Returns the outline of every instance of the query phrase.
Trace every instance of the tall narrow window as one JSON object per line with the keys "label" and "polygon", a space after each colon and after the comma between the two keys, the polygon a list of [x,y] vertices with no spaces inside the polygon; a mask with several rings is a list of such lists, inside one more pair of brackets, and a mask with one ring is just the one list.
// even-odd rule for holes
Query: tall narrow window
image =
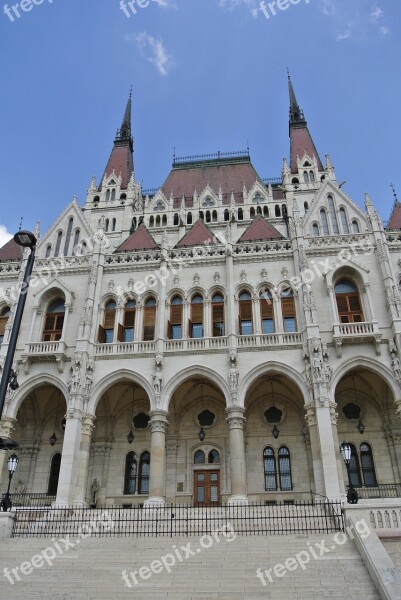
{"label": "tall narrow window", "polygon": [[99,336],[98,341],[101,343],[112,343],[114,340],[114,328],[116,312],[116,302],[112,300],[106,304],[105,309],[103,327],[101,324],[99,327]]}
{"label": "tall narrow window", "polygon": [[150,217],[149,222],[149,226],[150,228],[154,227],[154,219],[153,215],[151,216]]}
{"label": "tall narrow window", "polygon": [[315,176],[313,171],[310,171],[309,174],[309,179],[311,183],[314,183],[315,181]]}
{"label": "tall narrow window", "polygon": [[206,213],[206,222],[209,223],[211,222],[211,214],[209,210],[207,210]]}
{"label": "tall narrow window", "polygon": [[355,220],[353,220],[352,223],[352,227],[353,233],[360,233],[360,230],[358,222]]}
{"label": "tall narrow window", "polygon": [[162,225],[163,227],[167,226],[167,216],[164,214],[162,217]]}
{"label": "tall narrow window", "polygon": [[309,183],[309,176],[307,171],[304,171],[303,175],[304,181],[304,183]]}
{"label": "tall narrow window", "polygon": [[349,468],[350,476],[350,480],[353,486],[357,487],[361,486],[361,482],[359,464],[358,457],[355,446],[352,444],[350,444],[351,450],[351,455]]}
{"label": "tall narrow window", "polygon": [[197,294],[192,298],[191,305],[191,317],[189,325],[190,338],[202,338],[204,334],[203,331],[203,300],[202,296]]}
{"label": "tall narrow window", "polygon": [[7,306],[1,310],[0,315],[0,347],[3,342],[5,333],[5,329],[8,319],[10,315],[10,308]]}
{"label": "tall narrow window", "polygon": [[51,303],[47,309],[42,341],[56,341],[60,340],[62,336],[65,313],[65,300],[61,298],[58,298]]}
{"label": "tall narrow window", "polygon": [[170,313],[170,319],[168,323],[168,335],[169,339],[181,339],[182,337],[183,308],[183,301],[180,296],[176,296],[171,300]]}
{"label": "tall narrow window", "polygon": [[242,292],[239,297],[239,331],[240,335],[252,335],[253,333],[252,305],[252,300],[250,294],[247,292]]}
{"label": "tall narrow window", "polygon": [[364,485],[373,487],[377,485],[377,483],[374,465],[372,451],[371,446],[367,443],[362,443],[360,447],[360,461],[363,475]]}
{"label": "tall narrow window", "polygon": [[138,489],[138,494],[148,494],[149,492],[150,463],[150,454],[147,450],[141,454],[139,466]]}
{"label": "tall narrow window", "polygon": [[280,207],[279,205],[275,205],[275,215],[276,217],[280,217],[281,215]]}
{"label": "tall narrow window", "polygon": [[260,293],[260,310],[261,314],[262,334],[270,334],[275,332],[274,319],[274,309],[272,296],[269,291],[265,290]]}
{"label": "tall narrow window", "polygon": [[136,306],[136,300],[129,300],[126,304],[124,310],[124,320],[123,325],[119,324],[118,340],[125,343],[134,341],[135,328]]}
{"label": "tall narrow window", "polygon": [[194,464],[205,464],[206,460],[205,459],[205,453],[201,450],[197,450],[194,455]]}
{"label": "tall narrow window", "polygon": [[76,229],[75,232],[74,236],[73,249],[73,254],[75,255],[78,244],[79,246],[80,229]]}
{"label": "tall narrow window", "polygon": [[160,227],[161,222],[160,215],[157,215],[156,218],[156,227]]}
{"label": "tall narrow window", "polygon": [[345,209],[342,206],[339,211],[341,220],[342,228],[342,230],[344,234],[348,234],[350,233],[349,230],[348,221]]}
{"label": "tall narrow window", "polygon": [[67,229],[64,247],[64,251],[63,252],[64,256],[68,256],[70,243],[71,239],[73,224],[73,217],[70,217],[68,221]]}
{"label": "tall narrow window", "polygon": [[229,221],[230,217],[229,211],[230,210],[226,209],[224,211],[224,221],[227,222]]}
{"label": "tall narrow window", "polygon": [[362,322],[364,319],[362,310],[358,291],[356,287],[352,282],[346,280],[342,280],[336,284],[335,289],[336,298],[339,317],[339,321],[342,323],[351,323]]}
{"label": "tall narrow window", "polygon": [[175,226],[179,224],[179,217],[178,213],[175,213],[173,219],[173,225],[175,225]]}
{"label": "tall narrow window", "polygon": [[57,235],[56,244],[55,249],[54,256],[57,257],[59,256],[60,252],[62,237],[62,231],[59,231]]}
{"label": "tall narrow window", "polygon": [[125,495],[131,494],[135,494],[136,490],[137,461],[135,452],[131,451],[126,456],[125,467],[124,490]]}
{"label": "tall narrow window", "polygon": [[254,219],[255,217],[255,208],[253,207],[251,207],[250,212],[250,219]]}
{"label": "tall narrow window", "polygon": [[110,200],[110,196],[111,192],[109,188],[106,193],[106,202],[109,202]]}
{"label": "tall narrow window", "polygon": [[296,314],[295,305],[295,301],[293,292],[291,288],[285,288],[281,293],[281,303],[283,319],[284,331],[287,332],[296,332],[297,330]]}
{"label": "tall narrow window", "polygon": [[335,234],[339,234],[339,230],[337,216],[334,202],[333,198],[330,194],[328,197],[328,203],[330,216],[333,232]]}
{"label": "tall narrow window", "polygon": [[212,215],[212,220],[213,222],[217,222],[217,211],[215,210],[213,210]]}
{"label": "tall narrow window", "polygon": [[190,211],[187,215],[187,224],[190,224],[188,225],[192,224],[192,214]]}
{"label": "tall narrow window", "polygon": [[220,337],[225,335],[224,318],[224,298],[221,294],[217,293],[212,297],[212,337]]}
{"label": "tall narrow window", "polygon": [[319,225],[317,223],[313,223],[312,228],[313,236],[318,237],[320,234],[319,229]]}
{"label": "tall narrow window", "polygon": [[290,461],[290,453],[287,447],[283,446],[279,450],[278,455],[279,471],[280,487],[282,491],[288,491],[292,490],[291,464]]}
{"label": "tall narrow window", "polygon": [[112,231],[114,232],[116,229],[116,220],[117,219],[113,218],[112,223]]}
{"label": "tall narrow window", "polygon": [[115,201],[116,195],[116,191],[113,187],[111,195],[111,200],[112,202]]}
{"label": "tall narrow window", "polygon": [[48,244],[46,247],[45,258],[49,258],[51,255],[51,248],[52,248],[51,244]]}
{"label": "tall narrow window", "polygon": [[241,221],[243,220],[243,210],[244,209],[240,208],[238,210],[238,220]]}
{"label": "tall narrow window", "polygon": [[156,302],[155,298],[150,298],[145,302],[144,313],[144,335],[143,337],[144,341],[149,341],[154,340],[155,335],[156,315]]}
{"label": "tall narrow window", "polygon": [[52,458],[49,477],[48,488],[47,494],[50,496],[56,496],[58,487],[59,476],[60,472],[61,460],[61,453],[55,453]]}
{"label": "tall narrow window", "polygon": [[277,491],[277,480],[276,463],[274,451],[270,446],[264,449],[263,455],[264,469],[265,491]]}
{"label": "tall narrow window", "polygon": [[329,230],[327,216],[326,211],[323,209],[320,210],[320,215],[322,227],[323,235],[328,236],[329,234]]}
{"label": "tall narrow window", "polygon": [[263,216],[266,218],[270,217],[269,216],[269,210],[267,206],[264,206],[263,211]]}
{"label": "tall narrow window", "polygon": [[105,224],[105,232],[108,232],[109,230],[109,219],[106,219]]}

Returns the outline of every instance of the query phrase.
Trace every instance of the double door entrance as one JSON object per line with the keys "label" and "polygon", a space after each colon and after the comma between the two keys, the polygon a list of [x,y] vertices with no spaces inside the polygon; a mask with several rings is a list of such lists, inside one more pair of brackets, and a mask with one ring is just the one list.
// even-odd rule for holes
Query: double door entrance
{"label": "double door entrance", "polygon": [[196,470],[194,473],[194,498],[195,506],[218,506],[220,503],[220,470]]}

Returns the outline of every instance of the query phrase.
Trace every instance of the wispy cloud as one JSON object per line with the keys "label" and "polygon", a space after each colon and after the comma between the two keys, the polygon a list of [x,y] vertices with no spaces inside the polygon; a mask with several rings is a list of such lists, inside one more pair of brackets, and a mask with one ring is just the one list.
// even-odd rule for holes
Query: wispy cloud
{"label": "wispy cloud", "polygon": [[254,18],[258,16],[260,4],[260,0],[218,0],[218,5],[222,8],[229,10],[232,10],[240,7],[244,7],[248,9]]}
{"label": "wispy cloud", "polygon": [[335,30],[335,39],[339,42],[351,39],[355,41],[359,41],[364,40],[374,32],[381,36],[389,35],[390,30],[386,23],[384,11],[378,3],[374,4],[369,7],[366,6],[366,0],[353,0],[352,3],[347,0],[320,0],[319,9],[322,14],[331,19]]}
{"label": "wispy cloud", "polygon": [[7,229],[6,226],[2,225],[0,225],[0,248],[4,246],[13,236]]}
{"label": "wispy cloud", "polygon": [[145,32],[138,34],[127,34],[123,39],[128,43],[135,44],[142,54],[149,62],[155,66],[159,73],[163,76],[167,76],[169,71],[172,66],[172,58],[168,53],[164,45],[163,41],[152,36]]}
{"label": "wispy cloud", "polygon": [[177,7],[174,1],[172,0],[154,0],[152,1],[156,2],[159,7],[164,8],[172,8],[176,9]]}

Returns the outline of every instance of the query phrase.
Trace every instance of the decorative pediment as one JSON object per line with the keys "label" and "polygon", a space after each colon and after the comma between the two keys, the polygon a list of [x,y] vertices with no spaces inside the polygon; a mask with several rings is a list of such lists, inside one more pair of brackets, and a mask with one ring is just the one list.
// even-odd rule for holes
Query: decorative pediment
{"label": "decorative pediment", "polygon": [[40,305],[45,298],[52,296],[54,296],[54,291],[59,290],[64,296],[66,305],[72,306],[75,298],[75,294],[59,277],[55,277],[44,286],[33,294],[34,298],[37,298],[37,305]]}
{"label": "decorative pediment", "polygon": [[[74,197],[73,201],[69,204],[42,238],[38,244],[38,256],[43,257],[40,250],[50,243],[55,244],[57,232],[61,230],[64,234],[67,232],[68,222],[71,217],[74,219],[73,224],[73,231],[79,228],[80,232],[79,238],[80,242],[91,239],[93,235],[88,223],[83,216],[82,210],[81,209],[77,202],[76,197]],[[71,242],[71,247],[74,241],[72,237]],[[60,256],[62,253],[62,247],[60,250]],[[51,256],[55,256],[53,251]]]}

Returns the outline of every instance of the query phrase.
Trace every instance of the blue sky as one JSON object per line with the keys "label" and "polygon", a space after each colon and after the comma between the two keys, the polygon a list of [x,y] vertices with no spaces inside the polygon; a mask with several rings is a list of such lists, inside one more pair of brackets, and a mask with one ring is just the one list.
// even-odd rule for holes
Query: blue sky
{"label": "blue sky", "polygon": [[120,0],[46,0],[18,17],[9,9],[13,21],[4,11],[18,0],[0,0],[0,59],[2,82],[0,121],[0,167],[1,173],[0,244],[7,233],[17,231],[21,215],[27,228],[32,228],[39,219],[44,232],[75,194],[82,205],[92,174],[101,177],[132,85],[134,101],[133,121],[136,177],[147,187],[161,186],[171,167],[174,146],[178,156],[202,153],[245,149],[249,141],[253,164],[263,178],[280,176],[282,158],[289,155],[287,65],[291,71],[295,89],[321,157],[329,152],[339,181],[346,180],[344,191],[361,206],[365,190],[370,193],[383,218],[387,220],[394,200],[389,184],[394,182],[401,200],[400,148],[401,4],[392,0],[301,0],[274,14],[267,8],[268,19],[260,9],[260,0],[150,0],[148,6],[140,9],[136,1],[136,13],[120,10]]}

